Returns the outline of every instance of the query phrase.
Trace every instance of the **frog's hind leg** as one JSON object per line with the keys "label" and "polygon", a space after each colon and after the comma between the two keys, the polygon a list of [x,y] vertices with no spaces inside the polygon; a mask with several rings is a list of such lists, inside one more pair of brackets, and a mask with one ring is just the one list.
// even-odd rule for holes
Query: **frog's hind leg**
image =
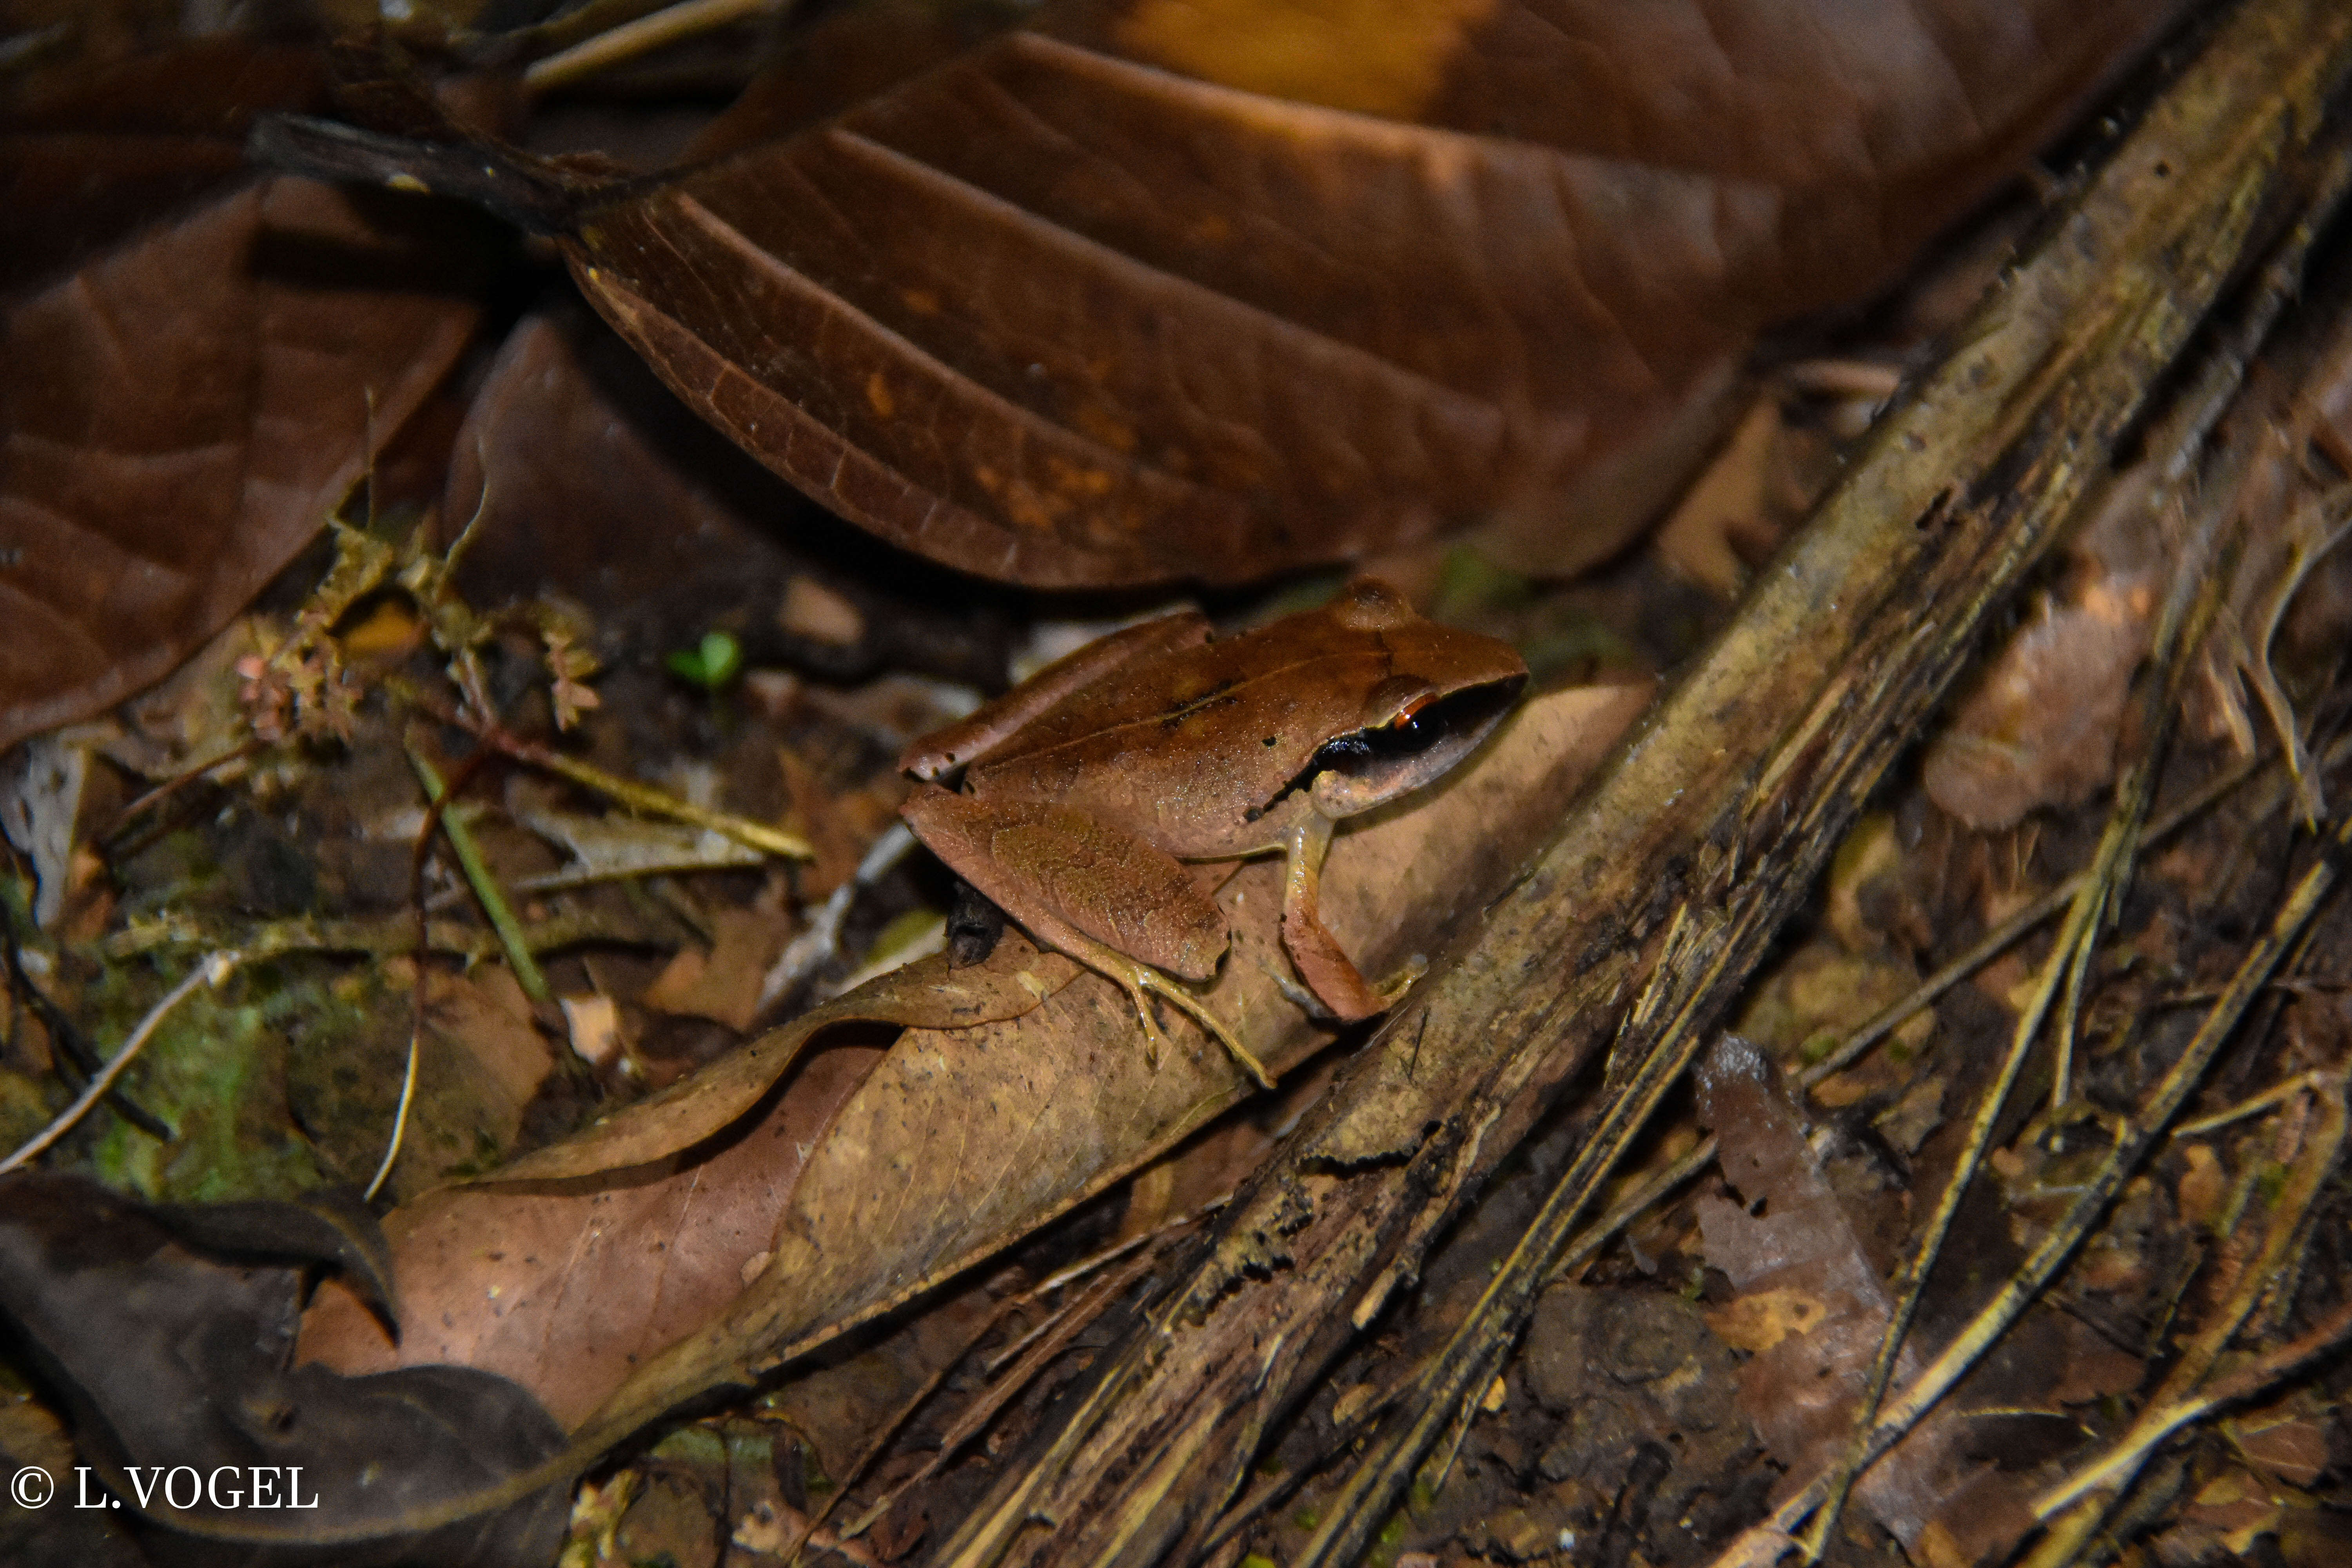
{"label": "frog's hind leg", "polygon": [[932,786],[919,786],[900,810],[933,853],[1048,947],[1056,949],[1120,985],[1135,1003],[1155,1065],[1162,1037],[1147,998],[1153,994],[1168,1000],[1213,1037],[1256,1083],[1272,1087],[1265,1067],[1171,975],[1203,980],[1213,974],[1229,940],[1223,915],[1186,865],[1150,843],[1053,803],[1003,803],[973,798]]}
{"label": "frog's hind leg", "polygon": [[1147,1060],[1155,1066],[1165,1037],[1152,1014],[1150,996],[1156,995],[1167,1000],[1214,1039],[1259,1087],[1272,1089],[1276,1082],[1264,1066],[1205,1005],[1179,984],[1152,966],[1119,953],[1075,931],[1055,932],[1049,942],[1088,968],[1116,983],[1130,995],[1145,1035]]}

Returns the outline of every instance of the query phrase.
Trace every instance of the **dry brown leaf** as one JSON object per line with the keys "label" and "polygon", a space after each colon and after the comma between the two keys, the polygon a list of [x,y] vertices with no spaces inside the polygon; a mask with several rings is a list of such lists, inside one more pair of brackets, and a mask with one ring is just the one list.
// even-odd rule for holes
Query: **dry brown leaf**
{"label": "dry brown leaf", "polygon": [[[471,404],[452,453],[443,508],[446,528],[478,519],[462,574],[467,595],[485,604],[555,590],[590,608],[605,637],[658,649],[687,645],[712,626],[709,606],[779,598],[788,579],[744,514],[740,459],[660,394],[614,363],[627,356],[604,334],[582,333],[576,312],[529,315],[509,332]],[[772,506],[791,503],[790,493],[753,468],[753,497]]]}
{"label": "dry brown leaf", "polygon": [[[1716,1195],[1697,1203],[1706,1261],[1727,1275],[1739,1298],[1710,1319],[1747,1336],[1754,1352],[1740,1370],[1740,1403],[1773,1455],[1788,1469],[1787,1490],[1842,1455],[1851,1435],[1854,1405],[1888,1319],[1886,1289],[1822,1173],[1794,1110],[1765,1082],[1763,1059],[1751,1044],[1729,1036],[1701,1073],[1702,1120],[1715,1128],[1724,1175],[1758,1213]],[[1923,1424],[1857,1481],[1853,1496],[1908,1549],[1916,1549],[1935,1526],[1964,1544],[1967,1561],[2020,1538],[2032,1522],[2018,1489],[1960,1463],[1954,1419],[1939,1415]],[[1912,1375],[1922,1363],[1916,1347],[1907,1343],[1898,1359],[1897,1378]]]}
{"label": "dry brown leaf", "polygon": [[[1112,986],[1008,934],[987,967],[956,972],[926,959],[761,1039],[572,1141],[526,1158],[492,1183],[438,1194],[389,1218],[408,1331],[396,1352],[352,1303],[323,1292],[305,1334],[305,1351],[345,1370],[444,1359],[504,1372],[575,1427],[600,1406],[645,1417],[679,1397],[804,1347],[901,1301],[1075,1205],[1196,1128],[1244,1090],[1225,1054],[1184,1026],[1156,1069],[1146,1064],[1131,1005]],[[1566,690],[1529,703],[1485,753],[1424,800],[1342,836],[1325,874],[1325,915],[1345,945],[1379,972],[1434,940],[1453,910],[1501,887],[1591,765],[1647,700],[1647,685]],[[1205,1003],[1277,1068],[1293,1066],[1328,1037],[1281,997],[1280,865],[1258,861],[1235,874],[1219,898],[1234,925],[1233,951]],[[780,1073],[817,1029],[862,1017],[910,1024],[887,1051],[856,1042],[819,1050],[769,1100]]]}
{"label": "dry brown leaf", "polygon": [[2007,174],[2093,85],[2165,25],[2169,6],[1927,0],[1824,17],[1808,6],[1612,6],[1567,0],[1423,5],[1380,17],[1256,2],[1076,4],[789,139],[751,145],[656,190],[589,210],[564,245],[582,289],[686,400],[768,466],[886,539],[971,572],[1042,585],[1249,578],[1305,563],[1357,557],[1473,527],[1527,566],[1566,573],[1610,552],[1660,503],[1718,426],[1732,368],[1761,325],[1881,287],[1925,238]]}
{"label": "dry brown leaf", "polygon": [[2210,1231],[2221,1215],[2229,1193],[2230,1176],[2210,1147],[2203,1142],[2189,1142],[2182,1152],[2187,1167],[2177,1185],[2177,1194],[2182,1220],[2201,1230]]}
{"label": "dry brown leaf", "polygon": [[[417,1095],[391,1178],[392,1190],[400,1194],[429,1190],[459,1171],[475,1172],[512,1147],[525,1114],[553,1066],[553,1045],[536,1028],[530,1004],[509,969],[486,966],[467,976],[434,973],[426,977],[425,1030],[420,1045]],[[386,995],[400,998],[398,1033],[405,1042],[407,997],[414,971],[406,958],[385,964]],[[392,1098],[398,1093],[401,1055],[391,1055],[391,1085],[383,1090],[388,1137]]]}
{"label": "dry brown leaf", "polygon": [[722,907],[708,911],[714,941],[709,952],[691,948],[681,950],[640,996],[642,1005],[658,1011],[709,1018],[739,1032],[748,1028],[758,1013],[763,979],[792,935],[792,922],[784,911],[764,900],[751,908]]}
{"label": "dry brown leaf", "polygon": [[[388,1217],[405,1321],[402,1363],[451,1362],[497,1371],[527,1385],[567,1425],[584,1415],[635,1363],[687,1331],[746,1286],[745,1265],[770,1253],[774,1217],[832,1117],[884,1053],[871,1042],[831,1045],[797,1068],[768,1115],[730,1140],[719,1137],[768,1096],[811,1037],[845,1021],[946,1026],[1022,1012],[1076,973],[1076,966],[1013,938],[986,969],[946,973],[943,963],[911,967],[768,1035],[658,1094],[604,1119],[583,1134],[506,1166],[495,1185],[442,1190],[402,1207]],[[395,1363],[380,1329],[351,1296],[324,1291],[304,1329],[303,1353],[353,1370]]]}
{"label": "dry brown leaf", "polygon": [[[526,1471],[562,1447],[562,1429],[509,1383],[454,1368],[418,1368],[388,1379],[344,1379],[287,1364],[302,1279],[294,1265],[351,1267],[373,1248],[366,1215],[267,1202],[148,1208],[74,1175],[18,1171],[0,1178],[0,1312],[76,1415],[75,1480],[119,1488],[119,1511],[80,1515],[60,1501],[64,1532],[35,1534],[16,1508],[5,1536],[9,1562],[49,1563],[185,1562],[213,1552],[216,1561],[409,1562],[472,1568],[548,1561],[563,1536],[567,1488],[542,1484],[530,1500],[416,1537],[415,1514]],[[129,1466],[211,1475],[215,1486],[177,1495],[122,1484]],[[378,1538],[359,1551],[321,1549],[307,1533],[374,1531]],[[184,1535],[141,1527],[140,1514],[177,1514]]]}
{"label": "dry brown leaf", "polygon": [[1827,1309],[1819,1295],[1801,1289],[1786,1288],[1749,1292],[1705,1315],[1708,1325],[1725,1342],[1735,1349],[1752,1353],[1769,1351],[1790,1336],[1808,1334],[1820,1325]]}
{"label": "dry brown leaf", "polygon": [[2274,1411],[2231,1425],[2231,1439],[2248,1460],[2281,1482],[2293,1487],[2311,1487],[2330,1467],[2330,1449],[2325,1425],[2306,1415]]}
{"label": "dry brown leaf", "polygon": [[1766,396],[1756,399],[1738,422],[1724,447],[1683,495],[1659,529],[1656,544],[1663,559],[1675,571],[1727,601],[1737,598],[1749,576],[1749,566],[1733,542],[1765,529],[1772,449],[1782,430],[1778,398]]}
{"label": "dry brown leaf", "polygon": [[294,178],[244,182],[168,216],[155,209],[237,171],[245,116],[317,90],[318,68],[278,70],[276,55],[239,70],[215,47],[138,65],[68,102],[20,107],[0,139],[0,188],[17,218],[59,218],[79,177],[97,192],[88,221],[42,223],[37,262],[71,267],[33,274],[18,256],[0,345],[0,742],[89,713],[154,681],[218,628],[317,531],[362,471],[370,449],[394,435],[454,362],[475,324],[479,250],[444,214],[396,196],[348,194]]}
{"label": "dry brown leaf", "polygon": [[1937,805],[1980,832],[2011,827],[2036,807],[2078,805],[2110,782],[2130,679],[2147,647],[2153,591],[2143,578],[2117,581],[2102,576],[2061,599],[2048,598],[1980,677],[1952,722],[1933,742],[1923,763],[1927,786]]}

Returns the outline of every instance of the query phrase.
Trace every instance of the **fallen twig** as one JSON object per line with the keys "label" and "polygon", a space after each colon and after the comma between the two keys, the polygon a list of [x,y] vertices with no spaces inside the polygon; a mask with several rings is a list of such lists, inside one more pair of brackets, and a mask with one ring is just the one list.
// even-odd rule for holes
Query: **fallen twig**
{"label": "fallen twig", "polygon": [[2144,748],[2118,783],[2109,822],[2012,1033],[2010,1047],[1978,1104],[1957,1162],[1918,1233],[1892,1291],[1892,1305],[1854,1411],[1854,1435],[1801,1543],[1810,1563],[1823,1555],[1861,1467],[1869,1435],[1934,1266],[1980,1163],[1993,1145],[1996,1126],[2062,987],[2066,1001],[2055,1032],[2053,1104],[2066,1102],[2072,1040],[2080,1002],[2103,930],[2129,882],[2135,851],[2162,765],[2189,664],[2219,611],[2227,573],[2208,573],[2225,509],[2210,506],[2191,546],[2179,552],[2153,648],[2156,670],[2140,689],[2137,720]]}

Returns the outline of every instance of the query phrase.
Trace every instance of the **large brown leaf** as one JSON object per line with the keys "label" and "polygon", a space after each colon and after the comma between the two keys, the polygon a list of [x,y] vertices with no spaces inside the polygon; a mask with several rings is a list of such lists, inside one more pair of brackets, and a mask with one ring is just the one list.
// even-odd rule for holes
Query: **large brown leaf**
{"label": "large brown leaf", "polygon": [[0,125],[0,197],[28,243],[1,247],[14,294],[0,330],[0,742],[87,714],[154,680],[220,626],[313,535],[365,467],[371,430],[381,447],[447,371],[473,329],[481,254],[467,234],[413,201],[287,179],[238,178],[244,125],[257,109],[314,102],[324,75],[309,58],[215,44],[155,64],[137,61],[64,102],[21,106]]}
{"label": "large brown leaf", "polygon": [[[928,960],[746,1047],[661,1095],[478,1185],[435,1194],[388,1218],[406,1331],[396,1348],[353,1297],[324,1290],[305,1328],[303,1351],[347,1372],[446,1361],[498,1372],[524,1384],[567,1425],[628,1427],[679,1399],[809,1346],[910,1298],[1060,1214],[1186,1135],[1247,1090],[1229,1058],[1187,1027],[1156,1068],[1145,1061],[1133,1009],[1109,984],[1008,935],[990,970],[953,972]],[[1538,700],[1431,799],[1341,837],[1325,875],[1325,910],[1342,940],[1378,973],[1439,939],[1449,911],[1493,896],[1648,694],[1645,685],[1581,689]],[[1295,1066],[1329,1039],[1280,995],[1281,866],[1264,860],[1245,867],[1221,891],[1234,944],[1206,1002],[1279,1071]],[[864,1017],[908,1025],[889,1046],[829,1036],[772,1096],[772,1086],[824,1026]]]}
{"label": "large brown leaf", "polygon": [[769,466],[884,537],[970,571],[1042,585],[1245,578],[1488,524],[1534,565],[1564,572],[1612,551],[1670,488],[1738,360],[1763,324],[1871,291],[2062,121],[2089,87],[2165,24],[2174,7],[2101,0],[1912,0],[1898,5],[1676,3],[1628,8],[1578,0],[1430,0],[1397,9],[1225,0],[1129,0],[1070,7],[830,121],[589,214],[566,248],[583,289],[686,399]]}

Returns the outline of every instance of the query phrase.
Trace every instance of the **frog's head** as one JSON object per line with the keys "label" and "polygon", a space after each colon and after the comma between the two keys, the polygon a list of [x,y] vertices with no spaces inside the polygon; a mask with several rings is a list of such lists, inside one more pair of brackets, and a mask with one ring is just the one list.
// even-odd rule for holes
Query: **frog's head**
{"label": "frog's head", "polygon": [[1359,726],[1323,743],[1306,771],[1316,807],[1332,819],[1358,814],[1423,786],[1449,771],[1475,750],[1510,709],[1529,678],[1526,664],[1514,648],[1496,639],[1415,618],[1381,628],[1391,672],[1367,692]]}

